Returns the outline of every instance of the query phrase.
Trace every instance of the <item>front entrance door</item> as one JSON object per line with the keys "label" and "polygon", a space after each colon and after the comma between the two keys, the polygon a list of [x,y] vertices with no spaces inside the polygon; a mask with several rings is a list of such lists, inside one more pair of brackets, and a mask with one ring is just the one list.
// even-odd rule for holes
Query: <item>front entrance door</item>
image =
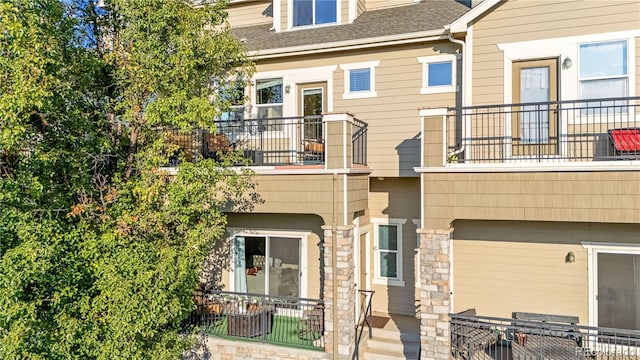
{"label": "front entrance door", "polygon": [[300,105],[299,114],[304,117],[300,131],[301,145],[304,150],[303,160],[319,162],[324,160],[324,143],[323,124],[321,115],[327,111],[326,102],[327,85],[325,81],[321,83],[314,83],[302,84],[298,86],[300,93],[299,103]]}
{"label": "front entrance door", "polygon": [[513,62],[513,102],[520,105],[514,106],[512,116],[512,156],[529,156],[554,155],[558,153],[558,119],[557,104],[551,104],[557,100],[557,59]]}

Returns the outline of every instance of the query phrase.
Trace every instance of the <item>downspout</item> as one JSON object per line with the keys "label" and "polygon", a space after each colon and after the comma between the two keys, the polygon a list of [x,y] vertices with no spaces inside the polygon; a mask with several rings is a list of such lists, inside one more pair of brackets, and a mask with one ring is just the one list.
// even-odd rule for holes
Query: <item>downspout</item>
{"label": "downspout", "polygon": [[[457,44],[461,46],[462,65],[461,78],[461,90],[462,107],[466,106],[468,99],[466,99],[466,88],[467,84],[466,77],[467,57],[465,53],[466,51],[466,46],[465,41],[453,38],[449,25],[445,26],[445,28],[447,31],[448,40],[453,43]],[[463,126],[461,134],[463,139],[461,147],[457,149],[450,153],[448,153],[446,159],[448,159],[461,153],[465,151],[465,140],[466,126]],[[462,113],[461,116],[465,116]]]}

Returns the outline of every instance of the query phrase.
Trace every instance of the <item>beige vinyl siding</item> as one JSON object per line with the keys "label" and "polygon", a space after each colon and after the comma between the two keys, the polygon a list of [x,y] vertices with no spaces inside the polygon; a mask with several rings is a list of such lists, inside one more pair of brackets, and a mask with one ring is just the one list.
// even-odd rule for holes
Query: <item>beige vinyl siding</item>
{"label": "beige vinyl siding", "polygon": [[381,61],[375,69],[375,89],[378,97],[358,99],[343,99],[344,87],[344,71],[337,67],[333,77],[333,112],[350,112],[357,118],[368,123],[368,164],[373,171],[372,176],[417,176],[412,167],[420,165],[420,120],[418,109],[424,107],[452,106],[456,104],[456,96],[458,92],[424,95],[420,94],[422,79],[422,64],[418,63],[417,57],[436,55],[455,52],[456,46],[449,42],[435,42],[430,44],[410,45],[372,49],[367,51],[347,52],[312,57],[306,56],[277,61],[261,61],[257,66],[257,72],[354,63],[373,61]]}
{"label": "beige vinyl siding", "polygon": [[598,222],[633,223],[640,222],[640,171],[624,172],[593,172],[466,173],[424,174],[426,228],[437,229],[446,229],[453,220],[462,219]]}
{"label": "beige vinyl siding", "polygon": [[284,30],[288,29],[289,24],[288,20],[289,12],[289,1],[292,1],[290,0],[280,0],[280,15],[281,13],[280,22],[280,30]]}
{"label": "beige vinyl siding", "polygon": [[[416,310],[415,303],[415,297],[414,255],[417,242],[416,227],[412,220],[420,218],[419,204],[418,200],[420,188],[418,179],[404,178],[386,178],[382,180],[372,178],[369,203],[371,218],[407,219],[402,226],[402,245],[403,275],[404,287],[379,285],[372,282],[372,289],[376,292],[373,298],[373,310],[388,313],[414,315]],[[372,280],[375,273],[374,265],[375,261],[373,249],[370,249],[371,266],[369,270]],[[375,247],[377,234],[371,233],[371,244]]]}
{"label": "beige vinyl siding", "polygon": [[[453,294],[454,312],[459,312],[474,307],[479,315],[511,318],[511,312],[529,312],[578,316],[581,324],[588,325],[588,286],[587,251],[582,246],[573,244],[550,244],[492,241],[453,240]],[[572,263],[565,263],[565,256],[570,251],[575,254],[576,261]]]}
{"label": "beige vinyl siding", "polygon": [[359,17],[362,13],[366,11],[366,0],[357,0],[357,16]]}
{"label": "beige vinyl siding", "polygon": [[260,1],[258,2],[253,2],[238,4],[233,4],[228,7],[227,11],[229,16],[228,21],[232,27],[238,27],[265,24],[271,24],[273,21],[273,8],[270,1]]}
{"label": "beige vinyl siding", "polygon": [[621,1],[512,1],[503,3],[477,21],[473,26],[473,105],[502,103],[504,99],[503,80],[503,54],[495,45],[499,43],[503,43],[611,32],[636,29],[640,26],[640,2],[635,0]]}
{"label": "beige vinyl siding", "polygon": [[[348,209],[348,214],[354,214],[368,210],[368,198],[369,180],[368,173],[364,175],[347,176],[348,182],[347,184],[348,188],[347,193],[348,199],[347,203]],[[366,223],[361,222],[361,226]]]}
{"label": "beige vinyl siding", "polygon": [[[256,175],[256,191],[259,195],[261,201],[254,206],[253,213],[259,213],[316,214],[323,218],[326,224],[331,224],[335,219],[342,225],[350,225],[355,213],[366,209],[366,204],[368,183],[362,179],[367,176],[351,177],[347,176],[347,189],[353,192],[348,194],[347,200],[348,206],[347,223],[343,224],[344,214],[344,175],[337,176],[334,182],[333,174],[322,174],[318,175]],[[354,179],[352,184],[349,183],[352,178]],[[334,198],[337,203],[334,207]]]}
{"label": "beige vinyl siding", "polygon": [[340,23],[343,24],[347,24],[349,19],[349,1],[351,0],[336,0],[337,2],[337,6],[339,7],[340,15]]}
{"label": "beige vinyl siding", "polygon": [[417,2],[414,0],[366,0],[366,10],[368,11],[377,9],[397,6],[401,6],[411,4]]}

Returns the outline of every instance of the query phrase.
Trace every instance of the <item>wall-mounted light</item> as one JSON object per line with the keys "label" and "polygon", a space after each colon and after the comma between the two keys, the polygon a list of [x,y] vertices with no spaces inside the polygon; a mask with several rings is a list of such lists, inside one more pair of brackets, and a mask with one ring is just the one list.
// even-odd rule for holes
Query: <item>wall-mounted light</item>
{"label": "wall-mounted light", "polygon": [[562,68],[566,70],[570,68],[571,68],[572,64],[572,60],[568,57],[567,57],[563,60],[562,64]]}
{"label": "wall-mounted light", "polygon": [[285,86],[285,93],[288,94],[289,94],[291,89],[291,84],[290,86],[289,84]]}
{"label": "wall-mounted light", "polygon": [[575,257],[574,253],[570,251],[570,252],[567,253],[565,257],[565,263],[574,263],[575,261]]}

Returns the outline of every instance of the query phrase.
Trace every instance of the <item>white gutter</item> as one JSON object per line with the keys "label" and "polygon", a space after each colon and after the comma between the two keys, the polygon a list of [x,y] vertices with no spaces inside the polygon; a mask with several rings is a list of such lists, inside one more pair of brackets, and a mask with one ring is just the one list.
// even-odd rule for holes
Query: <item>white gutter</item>
{"label": "white gutter", "polygon": [[[468,102],[467,95],[467,83],[466,79],[467,73],[467,52],[468,50],[464,41],[453,38],[450,27],[446,26],[448,38],[450,42],[457,44],[461,46],[462,62],[461,89],[462,107],[466,106]],[[463,140],[460,148],[446,154],[445,161],[452,156],[456,156],[461,153],[465,151],[466,127],[467,126],[463,126],[461,136]],[[443,131],[446,131],[446,128],[443,128]]]}
{"label": "white gutter", "polygon": [[249,51],[247,55],[261,59],[265,59],[288,56],[313,54],[348,50],[413,43],[447,39],[447,35],[443,29],[425,31],[407,34],[401,34],[377,37],[361,39],[357,39],[333,42],[329,43],[313,44],[257,51]]}

